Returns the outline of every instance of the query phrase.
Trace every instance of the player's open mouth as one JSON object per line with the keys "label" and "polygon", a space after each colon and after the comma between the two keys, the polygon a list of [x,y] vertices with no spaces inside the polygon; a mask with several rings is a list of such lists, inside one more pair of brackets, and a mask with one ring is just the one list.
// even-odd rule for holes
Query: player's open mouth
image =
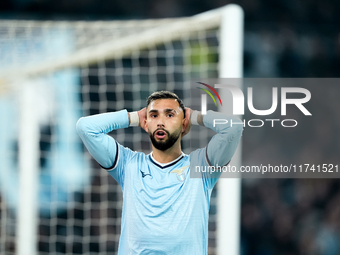
{"label": "player's open mouth", "polygon": [[160,130],[156,132],[155,135],[156,138],[161,139],[165,138],[166,134],[166,132],[161,130]]}

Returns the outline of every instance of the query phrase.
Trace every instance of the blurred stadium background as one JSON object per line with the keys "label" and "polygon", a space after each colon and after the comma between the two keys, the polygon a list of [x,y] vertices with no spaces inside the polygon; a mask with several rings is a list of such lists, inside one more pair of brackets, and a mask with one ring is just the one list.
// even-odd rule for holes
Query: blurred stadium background
{"label": "blurred stadium background", "polygon": [[[75,132],[75,123],[80,116],[122,109],[137,110],[144,106],[144,100],[151,92],[161,89],[174,90],[190,107],[190,80],[218,76],[218,52],[219,36],[217,27],[203,30],[198,27],[189,35],[183,33],[180,39],[124,54],[111,60],[98,60],[94,63],[85,63],[79,68],[70,68],[47,75],[34,80],[35,95],[40,134],[38,248],[39,254],[116,254],[120,230],[121,194],[119,186],[86,154]],[[193,15],[226,5],[229,1],[167,1],[99,1],[1,0],[0,6],[0,66],[2,70],[20,64],[46,63],[57,56],[67,58],[75,51],[148,29],[168,20],[164,18],[175,18]],[[242,179],[240,253],[246,255],[340,254],[340,181],[336,179]],[[340,73],[340,3],[336,1],[309,0],[305,1],[251,1],[236,1],[245,11],[244,57],[243,61],[244,77],[339,77]],[[242,151],[244,163],[249,165],[263,161],[279,165],[283,160],[298,164],[308,162],[321,163],[338,161],[340,139],[338,111],[339,88],[334,88],[312,98],[312,105],[315,115],[324,116],[323,123],[313,123],[313,127],[305,126],[288,138],[284,130],[265,128],[252,132],[244,131]],[[20,99],[10,92],[0,91],[0,254],[16,254],[16,211],[18,207],[18,152],[20,148]],[[137,127],[111,133],[117,140],[126,146],[136,150],[150,151],[148,139]],[[216,253],[216,189],[213,194],[209,227],[209,255]],[[198,131],[191,136],[209,138],[208,131]],[[191,148],[186,139],[183,144],[186,154]],[[142,22],[143,19],[163,18],[161,21]],[[139,18],[141,22],[121,22]],[[134,90],[137,83],[140,89]],[[106,21],[92,23],[97,20]]]}

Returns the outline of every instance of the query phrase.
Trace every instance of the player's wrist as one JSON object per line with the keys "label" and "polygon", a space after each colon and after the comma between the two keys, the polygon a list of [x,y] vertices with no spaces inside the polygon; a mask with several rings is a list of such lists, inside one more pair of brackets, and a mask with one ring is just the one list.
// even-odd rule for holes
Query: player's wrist
{"label": "player's wrist", "polygon": [[198,116],[200,113],[199,111],[193,110],[191,113],[190,118],[191,124],[194,125],[199,125],[198,120],[197,122]]}
{"label": "player's wrist", "polygon": [[139,116],[137,111],[133,111],[135,112],[130,112],[129,115],[129,126],[139,126]]}
{"label": "player's wrist", "polygon": [[197,121],[200,126],[205,126],[203,120],[204,115],[200,114],[202,113],[200,111],[197,117]]}
{"label": "player's wrist", "polygon": [[190,119],[192,125],[197,125],[204,126],[203,117],[203,116],[200,111],[193,110],[191,114]]}

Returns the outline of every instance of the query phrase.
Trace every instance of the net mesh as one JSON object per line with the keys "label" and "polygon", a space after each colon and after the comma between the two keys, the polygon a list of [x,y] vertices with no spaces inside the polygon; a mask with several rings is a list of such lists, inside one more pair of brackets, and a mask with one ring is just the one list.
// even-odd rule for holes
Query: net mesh
{"label": "net mesh", "polygon": [[[135,112],[146,106],[146,98],[154,91],[163,90],[173,91],[183,100],[186,106],[199,110],[198,102],[192,102],[190,98],[191,81],[203,78],[218,77],[219,31],[217,27],[213,29],[203,29],[198,26],[189,33],[181,32],[174,39],[150,44],[112,58],[93,61],[84,61],[44,73],[36,72],[34,77],[22,77],[40,85],[35,87],[39,106],[40,126],[40,161],[38,250],[40,254],[117,254],[121,220],[122,194],[120,186],[97,164],[83,147],[75,131],[75,123],[79,117],[124,109]],[[15,72],[19,77],[22,70],[33,70],[37,66],[45,65],[65,59],[80,52],[91,55],[91,50],[115,41],[122,37],[130,36],[172,23],[179,20],[94,22],[44,22],[4,21],[0,22],[0,61],[2,80],[8,80]],[[14,254],[16,249],[15,237],[16,205],[11,200],[16,201],[11,188],[16,188],[18,143],[16,133],[19,128],[18,118],[19,114],[12,100],[20,89],[20,83],[14,93],[1,93],[0,104],[0,112],[4,113],[11,107],[14,113],[5,120],[0,135],[6,140],[1,147],[2,151],[0,185],[1,189],[0,202],[0,254]],[[148,135],[139,127],[115,130],[110,134],[121,144],[134,150],[150,153],[151,147]],[[189,154],[191,141],[200,147],[205,147],[212,134],[208,129],[195,127],[182,141],[182,150]],[[215,254],[216,212],[216,187],[211,198],[209,225],[209,254]],[[10,187],[4,183],[14,182]]]}

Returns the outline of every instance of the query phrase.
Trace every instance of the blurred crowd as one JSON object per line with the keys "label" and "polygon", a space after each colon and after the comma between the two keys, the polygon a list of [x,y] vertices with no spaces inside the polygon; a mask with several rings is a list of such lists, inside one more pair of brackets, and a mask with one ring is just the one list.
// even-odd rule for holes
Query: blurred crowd
{"label": "blurred crowd", "polygon": [[[305,179],[244,179],[242,185],[241,244],[242,254],[260,255],[293,255],[297,254],[328,255],[340,255],[340,179]],[[257,130],[245,130],[243,137],[243,156],[245,165],[254,165],[267,162],[273,165],[279,165],[286,162],[297,164],[315,164],[330,163],[339,164],[340,136],[337,131],[340,127],[340,122],[338,118],[340,89],[338,86],[327,86],[321,83],[318,88],[313,87],[311,103],[308,107],[312,112],[313,118],[309,120],[295,112],[291,114],[299,123],[299,129],[288,133],[283,129],[274,129],[267,127]],[[311,77],[328,78],[340,76],[340,31],[336,29],[322,30],[316,26],[315,30],[311,29],[299,30],[300,25],[294,26],[285,24],[274,30],[267,27],[254,26],[246,31],[245,42],[245,77]]]}
{"label": "blurred crowd", "polygon": [[[289,25],[278,26],[274,29],[257,24],[246,30],[245,38],[244,65],[244,73],[245,77],[317,77],[321,78],[340,77],[340,29],[330,28],[326,31],[319,28],[311,30],[305,25],[301,25],[296,27]],[[303,31],[298,31],[299,27]]]}
{"label": "blurred crowd", "polygon": [[340,189],[339,180],[329,179],[272,179],[270,180],[259,180],[254,183],[244,185],[242,196],[242,216],[241,240],[242,254],[250,254],[255,255],[266,254],[289,255],[298,254],[315,255],[319,254],[328,255],[335,255],[340,253]]}

